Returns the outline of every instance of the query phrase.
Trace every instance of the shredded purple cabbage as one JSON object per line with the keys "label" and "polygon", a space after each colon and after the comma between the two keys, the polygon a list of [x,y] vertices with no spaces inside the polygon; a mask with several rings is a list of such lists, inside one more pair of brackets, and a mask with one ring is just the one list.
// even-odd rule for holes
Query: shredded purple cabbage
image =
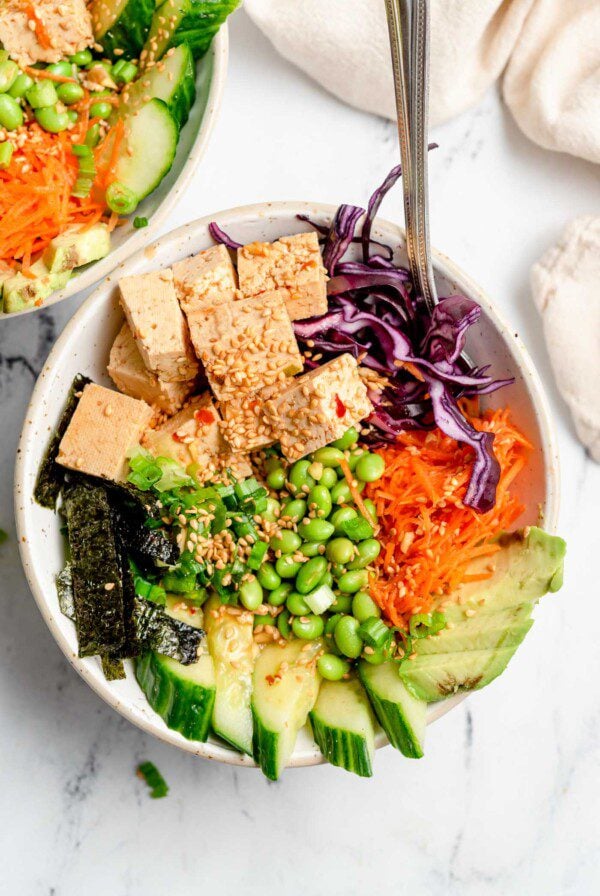
{"label": "shredded purple cabbage", "polygon": [[[431,314],[414,288],[410,274],[406,269],[393,263],[393,248],[372,238],[372,226],[384,197],[402,174],[399,166],[392,170],[370,199],[366,210],[352,205],[341,205],[329,227],[313,222],[306,216],[299,216],[319,233],[323,251],[323,262],[330,276],[328,287],[329,309],[322,317],[294,322],[296,337],[308,355],[307,367],[317,366],[309,354],[320,354],[319,364],[343,353],[351,353],[365,367],[382,377],[382,382],[369,385],[369,394],[374,410],[368,420],[370,431],[365,438],[374,445],[395,441],[399,433],[408,429],[427,430],[437,426],[450,437],[471,447],[476,454],[464,503],[482,513],[494,507],[500,467],[493,450],[494,434],[476,430],[463,415],[458,404],[459,398],[483,396],[512,383],[513,379],[497,380],[489,374],[489,366],[471,367],[463,356],[468,329],[480,318],[481,309],[476,302],[458,295],[442,298]],[[241,246],[213,223],[209,227],[213,239],[233,249]],[[356,242],[362,247],[362,261],[344,260],[347,249]],[[405,367],[406,362],[418,369],[422,379],[417,379]]]}

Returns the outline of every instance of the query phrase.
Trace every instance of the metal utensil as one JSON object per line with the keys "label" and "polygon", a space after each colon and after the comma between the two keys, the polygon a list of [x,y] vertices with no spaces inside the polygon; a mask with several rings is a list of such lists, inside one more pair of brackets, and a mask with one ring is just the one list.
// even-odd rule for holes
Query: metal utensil
{"label": "metal utensil", "polygon": [[386,0],[386,6],[394,79],[401,157],[408,260],[413,280],[431,312],[438,301],[431,262],[428,217],[427,137],[429,54],[429,0]]}

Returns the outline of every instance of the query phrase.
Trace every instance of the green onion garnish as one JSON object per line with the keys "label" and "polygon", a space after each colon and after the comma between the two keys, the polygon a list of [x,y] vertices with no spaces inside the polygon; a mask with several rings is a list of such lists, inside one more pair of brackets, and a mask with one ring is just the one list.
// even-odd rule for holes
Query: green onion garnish
{"label": "green onion garnish", "polygon": [[250,569],[257,570],[259,569],[268,550],[268,545],[266,542],[258,541],[253,545],[247,560],[247,564]]}
{"label": "green onion garnish", "polygon": [[425,614],[421,613],[415,614],[411,617],[409,624],[409,632],[411,637],[416,638],[424,637],[435,634],[446,627],[446,619],[444,613],[437,611]]}
{"label": "green onion garnish", "polygon": [[135,229],[139,229],[147,227],[149,222],[147,217],[136,216],[133,222],[133,226]]}
{"label": "green onion garnish", "polygon": [[133,192],[125,186],[117,181],[115,181],[106,189],[106,200],[108,205],[111,210],[119,214],[124,215],[131,214],[138,204],[137,198]]}
{"label": "green onion garnish", "polygon": [[150,789],[150,796],[155,799],[165,797],[168,793],[169,787],[161,774],[152,762],[146,761],[138,766],[136,773],[140,778],[144,780]]}
{"label": "green onion garnish", "polygon": [[364,642],[369,646],[376,649],[380,649],[388,646],[392,639],[392,631],[380,618],[373,616],[364,621],[359,627],[358,631]]}

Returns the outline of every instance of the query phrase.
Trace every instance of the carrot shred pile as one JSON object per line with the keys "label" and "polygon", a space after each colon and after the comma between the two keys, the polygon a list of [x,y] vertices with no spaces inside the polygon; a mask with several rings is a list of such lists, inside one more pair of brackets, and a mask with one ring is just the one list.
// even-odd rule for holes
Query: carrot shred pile
{"label": "carrot shred pile", "polygon": [[[96,151],[98,175],[89,197],[78,198],[71,195],[78,173],[78,160],[71,151],[73,132],[48,133],[35,123],[29,123],[26,137],[17,148],[7,169],[0,170],[0,261],[14,269],[22,267],[24,273],[52,240],[70,226],[79,225],[90,227],[101,220],[114,227],[116,222],[107,209],[104,187],[115,159],[111,158],[108,165],[100,156],[101,144]],[[89,114],[82,115],[75,142],[83,142],[89,123]]]}
{"label": "carrot shred pile", "polygon": [[493,570],[474,576],[465,574],[469,563],[477,557],[492,556],[499,548],[489,541],[502,530],[509,529],[525,508],[510,489],[514,480],[525,464],[528,450],[533,447],[510,421],[509,409],[501,409],[467,417],[476,429],[495,432],[494,450],[501,468],[496,504],[489,512],[482,514],[463,504],[473,460],[473,450],[448,437],[440,430],[407,432],[399,436],[396,444],[377,449],[387,464],[382,478],[367,487],[366,493],[375,503],[381,527],[378,537],[384,545],[375,566],[377,575],[370,584],[371,595],[392,624],[405,629],[413,613],[426,613],[443,605],[445,598],[463,581],[487,578]]}

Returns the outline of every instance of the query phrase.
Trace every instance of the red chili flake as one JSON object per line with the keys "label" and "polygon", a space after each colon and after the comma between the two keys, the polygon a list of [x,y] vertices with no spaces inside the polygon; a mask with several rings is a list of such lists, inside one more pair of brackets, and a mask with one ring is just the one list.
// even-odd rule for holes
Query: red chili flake
{"label": "red chili flake", "polygon": [[336,408],[336,413],[338,418],[342,418],[346,413],[347,409],[346,407],[340,398],[338,394],[335,394]]}
{"label": "red chili flake", "polygon": [[201,408],[194,412],[194,416],[195,420],[199,423],[205,424],[209,424],[214,422],[214,417],[213,413],[209,410],[205,408]]}
{"label": "red chili flake", "polygon": [[183,443],[184,439],[184,437],[180,435],[179,434],[178,432],[174,432],[172,435],[172,439],[178,443]]}
{"label": "red chili flake", "polygon": [[275,676],[274,676],[270,674],[266,676],[266,679],[265,679],[270,686],[274,684],[275,682]]}

